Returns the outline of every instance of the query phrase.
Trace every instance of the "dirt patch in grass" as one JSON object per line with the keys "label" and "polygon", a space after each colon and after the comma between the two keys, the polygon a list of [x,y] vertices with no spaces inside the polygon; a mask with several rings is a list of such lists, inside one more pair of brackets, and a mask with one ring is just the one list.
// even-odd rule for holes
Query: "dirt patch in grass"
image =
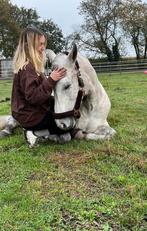
{"label": "dirt patch in grass", "polygon": [[74,151],[70,153],[66,152],[62,153],[64,152],[60,152],[53,154],[55,155],[49,156],[47,157],[47,161],[51,163],[54,163],[56,166],[65,168],[66,169],[71,169],[76,168],[76,169],[85,164],[90,162],[92,160],[92,156],[88,154],[82,153],[84,152],[78,152]]}

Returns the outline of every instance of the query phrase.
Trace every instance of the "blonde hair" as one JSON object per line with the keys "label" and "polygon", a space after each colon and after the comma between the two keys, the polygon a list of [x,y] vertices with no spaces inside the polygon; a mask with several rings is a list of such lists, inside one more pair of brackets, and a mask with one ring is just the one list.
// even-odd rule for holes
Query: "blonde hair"
{"label": "blonde hair", "polygon": [[45,56],[45,52],[41,57],[38,51],[39,39],[42,35],[46,37],[44,33],[40,30],[34,27],[27,27],[20,35],[19,41],[13,60],[13,65],[14,73],[18,73],[19,70],[21,70],[30,62],[32,63],[37,73],[39,73],[44,72],[45,60],[46,62]]}

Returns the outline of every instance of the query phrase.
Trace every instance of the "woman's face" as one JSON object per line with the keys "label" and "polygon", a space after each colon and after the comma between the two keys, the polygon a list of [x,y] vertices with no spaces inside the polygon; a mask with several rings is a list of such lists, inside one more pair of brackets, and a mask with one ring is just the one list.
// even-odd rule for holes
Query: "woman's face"
{"label": "woman's face", "polygon": [[41,56],[43,53],[44,53],[46,44],[46,40],[44,35],[40,36],[39,38],[38,51]]}

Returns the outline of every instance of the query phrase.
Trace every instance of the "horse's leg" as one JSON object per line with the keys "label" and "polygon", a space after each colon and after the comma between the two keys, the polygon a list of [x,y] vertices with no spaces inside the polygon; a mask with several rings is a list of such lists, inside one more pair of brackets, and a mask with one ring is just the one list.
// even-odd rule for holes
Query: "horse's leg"
{"label": "horse's leg", "polygon": [[71,140],[71,136],[70,133],[65,133],[60,135],[56,134],[50,134],[49,130],[47,129],[43,129],[45,130],[35,131],[34,133],[35,135],[41,138],[41,137],[45,137],[43,138],[48,139],[55,142],[60,143],[65,143]]}
{"label": "horse's leg", "polygon": [[49,130],[47,129],[33,131],[27,130],[24,129],[24,132],[25,138],[30,148],[32,148],[36,146],[39,142],[41,142],[49,140],[54,141],[54,142],[62,144],[70,141],[71,140],[71,136],[70,133],[66,133],[61,135],[54,134],[50,134]]}
{"label": "horse's leg", "polygon": [[71,134],[69,132],[61,135],[60,135],[57,141],[58,143],[62,144],[70,141],[71,139]]}
{"label": "horse's leg", "polygon": [[14,129],[19,126],[18,122],[10,115],[11,116],[6,116],[5,118],[5,122],[3,130],[0,131],[0,137],[3,137],[8,136],[12,134]]}
{"label": "horse's leg", "polygon": [[43,138],[53,141],[57,143],[62,143],[60,144],[68,142],[71,140],[71,136],[69,132],[59,135],[57,134],[50,134],[49,130],[47,129],[43,129],[45,130],[35,131],[34,134],[41,138],[41,137],[45,137]]}
{"label": "horse's leg", "polygon": [[85,139],[90,140],[107,140],[113,137],[116,133],[116,131],[108,125],[101,125],[103,126],[99,126],[97,130],[93,133],[89,133],[85,134]]}
{"label": "horse's leg", "polygon": [[85,137],[86,133],[79,129],[78,128],[76,132],[75,130],[75,134],[74,132],[73,138],[80,139],[85,139]]}

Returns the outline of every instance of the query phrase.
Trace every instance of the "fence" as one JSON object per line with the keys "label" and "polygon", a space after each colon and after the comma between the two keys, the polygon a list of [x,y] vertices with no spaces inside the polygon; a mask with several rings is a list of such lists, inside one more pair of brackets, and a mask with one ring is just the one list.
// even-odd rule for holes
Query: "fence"
{"label": "fence", "polygon": [[108,62],[98,63],[100,62],[95,63],[93,62],[91,63],[94,68],[95,69],[97,73],[115,73],[130,72],[143,71],[147,69],[147,60],[145,59],[141,59],[143,60],[126,60],[115,62]]}
{"label": "fence", "polygon": [[11,79],[13,75],[12,66],[12,60],[10,59],[1,59],[0,62],[0,79]]}
{"label": "fence", "polygon": [[[95,69],[97,73],[115,73],[130,72],[143,71],[147,69],[147,60],[145,59],[141,59],[143,60],[131,60],[115,62],[105,62],[101,63],[97,62],[96,63],[94,62],[91,63],[94,68]],[[0,79],[11,79],[13,75],[12,66],[12,60],[8,59],[4,59],[0,60]]]}

